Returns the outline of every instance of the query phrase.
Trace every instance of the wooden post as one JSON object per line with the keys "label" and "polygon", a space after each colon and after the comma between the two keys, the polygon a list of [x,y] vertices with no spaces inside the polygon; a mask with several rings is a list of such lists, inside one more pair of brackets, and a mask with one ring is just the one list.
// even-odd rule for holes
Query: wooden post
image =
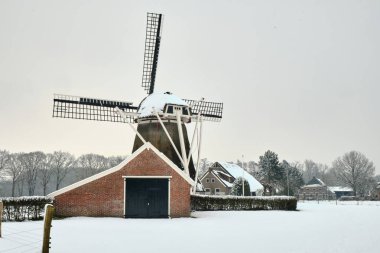
{"label": "wooden post", "polygon": [[3,203],[4,202],[0,201],[0,239],[2,236],[2,226],[1,228],[2,223],[3,209]]}
{"label": "wooden post", "polygon": [[44,227],[43,240],[42,253],[49,253],[49,247],[50,249],[49,243],[50,245],[50,233],[52,220],[54,213],[54,209],[53,205],[50,204],[46,204],[45,207]]}

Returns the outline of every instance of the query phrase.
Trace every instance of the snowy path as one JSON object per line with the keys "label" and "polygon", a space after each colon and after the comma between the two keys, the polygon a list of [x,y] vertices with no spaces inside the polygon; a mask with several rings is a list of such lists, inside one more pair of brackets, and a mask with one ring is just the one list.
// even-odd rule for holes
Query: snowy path
{"label": "snowy path", "polygon": [[[336,206],[334,201],[327,203],[299,203],[299,211],[293,212],[278,211],[202,212],[197,212],[192,215],[197,218],[136,220],[130,219],[106,218],[72,218],[53,221],[52,238],[52,252],[174,252],[186,253],[203,252],[275,252],[288,253],[301,252],[306,253],[323,252],[346,253],[357,252],[376,253],[380,252],[380,236],[379,232],[380,222],[380,202],[373,202],[366,204],[356,205],[352,203],[346,203]],[[9,228],[22,230],[29,222],[23,223],[4,223],[4,232]],[[3,240],[9,244],[5,238],[0,240],[0,253],[4,248]]]}

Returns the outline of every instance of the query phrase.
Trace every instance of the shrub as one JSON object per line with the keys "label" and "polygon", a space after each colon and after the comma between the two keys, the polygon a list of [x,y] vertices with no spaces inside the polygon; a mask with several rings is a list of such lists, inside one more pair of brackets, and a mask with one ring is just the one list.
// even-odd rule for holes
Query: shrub
{"label": "shrub", "polygon": [[0,198],[0,201],[2,201],[4,206],[2,219],[5,221],[14,221],[35,220],[39,220],[43,219],[43,213],[45,204],[52,204],[52,199],[44,196],[26,196],[24,197],[14,197]]}
{"label": "shrub", "polygon": [[269,196],[265,197],[257,196],[246,197],[238,196],[221,196],[199,195],[191,195],[191,206],[192,210],[199,211],[226,210],[296,210],[297,206],[297,200],[295,197],[281,196]]}

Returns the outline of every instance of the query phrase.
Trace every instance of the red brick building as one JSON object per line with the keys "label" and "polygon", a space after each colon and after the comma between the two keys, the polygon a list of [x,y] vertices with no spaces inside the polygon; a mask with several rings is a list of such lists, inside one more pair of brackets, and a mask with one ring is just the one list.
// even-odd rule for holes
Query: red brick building
{"label": "red brick building", "polygon": [[137,150],[129,157],[121,163],[113,168],[107,170],[54,192],[47,196],[54,198],[54,204],[56,208],[56,215],[66,217],[74,216],[113,217],[135,217],[139,218],[152,217],[186,217],[190,215],[190,189],[194,181],[180,169],[169,159],[158,150],[151,143],[146,143]]}

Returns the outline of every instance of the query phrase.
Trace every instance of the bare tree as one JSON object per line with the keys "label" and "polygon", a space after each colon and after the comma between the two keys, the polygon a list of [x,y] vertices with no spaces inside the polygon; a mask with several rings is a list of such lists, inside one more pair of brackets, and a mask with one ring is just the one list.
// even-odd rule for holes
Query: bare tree
{"label": "bare tree", "polygon": [[107,167],[107,160],[104,156],[90,153],[92,154],[88,154],[82,155],[77,159],[76,164],[77,165],[79,169],[78,174],[79,179],[84,179],[106,169]]}
{"label": "bare tree", "polygon": [[24,188],[25,184],[26,174],[24,170],[24,169],[23,167],[23,171],[19,177],[16,183],[17,188],[17,192],[18,196],[23,196],[24,194]]}
{"label": "bare tree", "polygon": [[35,195],[34,194],[37,180],[38,172],[41,168],[46,157],[46,155],[42,152],[39,151],[35,152],[31,152],[20,156],[21,162],[24,168],[26,178],[26,182],[28,186],[28,192],[29,196]]}
{"label": "bare tree", "polygon": [[198,174],[198,178],[199,178],[207,172],[209,168],[212,164],[213,163],[207,160],[209,159],[205,158],[202,158],[204,159],[200,159],[199,169]]}
{"label": "bare tree", "polygon": [[372,161],[368,160],[365,155],[357,151],[351,151],[346,153],[341,157],[337,158],[333,163],[337,178],[342,183],[352,188],[355,195],[356,196],[365,189],[368,188],[368,183],[374,174],[375,168]]}
{"label": "bare tree", "polygon": [[329,181],[331,181],[329,173],[330,169],[327,164],[317,163],[311,160],[305,160],[303,164],[303,178],[306,184],[308,182],[314,177],[321,179],[323,182],[328,184]]}
{"label": "bare tree", "polygon": [[22,165],[20,158],[23,154],[24,153],[13,153],[15,154],[10,154],[9,157],[8,163],[5,169],[6,173],[11,177],[12,183],[12,187],[11,196],[14,197],[15,195],[15,191],[17,182],[19,181],[23,174],[24,168]]}
{"label": "bare tree", "polygon": [[1,179],[2,171],[4,171],[9,162],[9,155],[10,155],[8,151],[6,150],[0,150],[0,177]]}
{"label": "bare tree", "polygon": [[56,181],[56,185],[55,189],[58,190],[60,187],[62,182],[74,164],[75,160],[75,157],[71,154],[67,152],[57,151],[52,154],[52,159],[51,163],[52,169],[54,173]]}
{"label": "bare tree", "polygon": [[44,161],[42,161],[40,169],[38,175],[39,173],[40,183],[41,184],[43,191],[43,195],[47,195],[46,194],[47,187],[51,179],[51,178],[53,171],[52,166],[53,154],[46,154]]}
{"label": "bare tree", "polygon": [[118,165],[123,161],[124,161],[126,157],[122,156],[111,156],[107,158],[107,168],[111,168]]}

